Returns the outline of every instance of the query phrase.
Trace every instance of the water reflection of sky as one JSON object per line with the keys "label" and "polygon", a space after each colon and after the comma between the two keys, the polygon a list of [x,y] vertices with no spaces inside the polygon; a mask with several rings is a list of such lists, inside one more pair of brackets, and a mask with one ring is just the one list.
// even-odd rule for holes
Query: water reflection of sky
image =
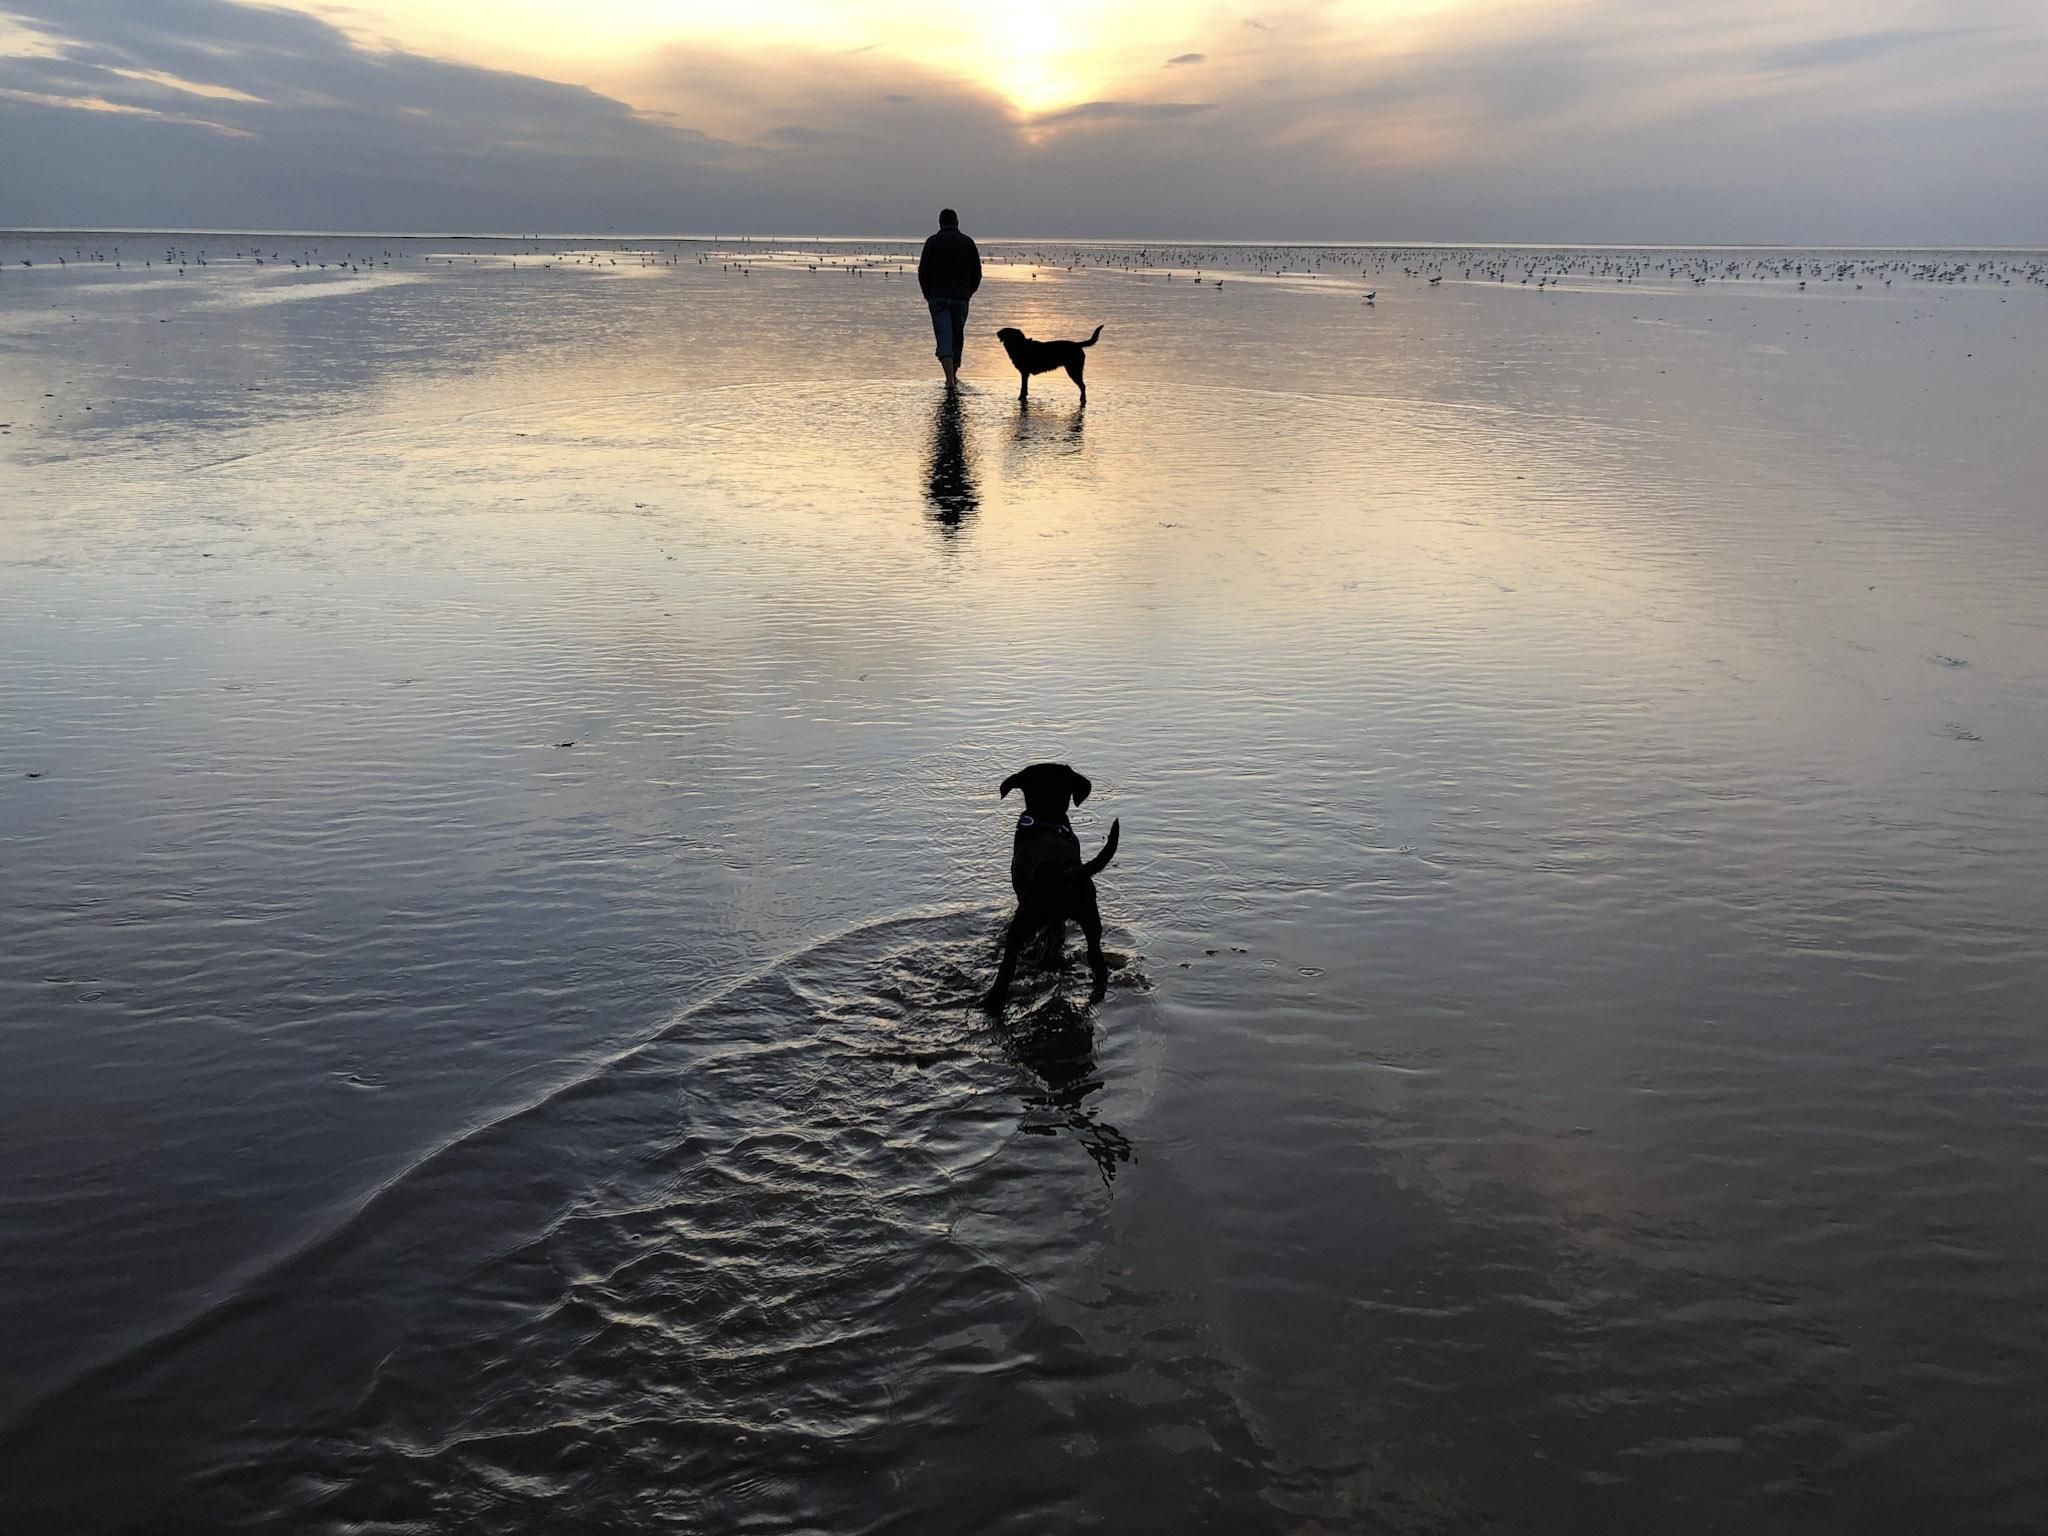
{"label": "water reflection of sky", "polygon": [[[1385,281],[1371,310],[1310,280],[1212,287],[1009,270],[976,300],[964,392],[944,399],[909,280],[785,266],[515,269],[509,259],[324,287],[266,271],[10,276],[0,294],[0,638],[8,647],[0,817],[15,872],[0,903],[9,1039],[6,1300],[19,1316],[6,1411],[91,1360],[198,1310],[392,1181],[406,1217],[307,1288],[379,1287],[376,1243],[564,1147],[595,1182],[617,1177],[651,1114],[630,1071],[407,1181],[421,1154],[676,1020],[673,1071],[705,1072],[681,1010],[769,967],[751,1012],[715,1007],[720,1029],[785,1042],[807,1076],[718,1060],[800,1133],[807,1108],[877,1170],[939,1146],[1040,1265],[1096,1305],[1058,1314],[1058,1345],[953,1248],[923,1255],[1028,1358],[1131,1372],[1129,1402],[1184,1389],[1247,1487],[1293,1477],[1306,1513],[1375,1509],[1375,1477],[1463,1512],[1540,1492],[1576,1518],[1656,1506],[1761,1422],[1763,1468],[1869,1466],[1861,1446],[1917,1443],[1921,1497],[1968,1482],[1958,1439],[2018,1448],[2022,1415],[1922,1396],[1912,1362],[1931,1353],[1991,1380],[2039,1362],[2019,1278],[2039,1240],[2008,1174],[2029,1123],[2043,924],[2039,434],[2025,431],[2048,309],[2040,293],[1533,292]],[[1097,779],[1082,841],[1124,819],[1104,908],[1143,982],[1112,995],[1086,1051],[1020,1050],[952,1011],[1005,897],[1002,774],[1033,756],[1068,757]],[[1052,336],[1104,326],[1085,414],[1056,375],[1020,410],[994,327]],[[1619,1485],[1457,1470],[1508,1435]],[[929,915],[928,936],[806,947],[904,911]],[[922,1131],[891,1152],[861,1137],[913,1101]],[[863,1055],[854,1021],[912,1036],[907,1061]],[[689,1146],[695,1177],[727,1177],[738,1154]],[[1850,1371],[1844,1340],[1893,1337]],[[1165,1432],[1109,1414],[1104,1436]]]}

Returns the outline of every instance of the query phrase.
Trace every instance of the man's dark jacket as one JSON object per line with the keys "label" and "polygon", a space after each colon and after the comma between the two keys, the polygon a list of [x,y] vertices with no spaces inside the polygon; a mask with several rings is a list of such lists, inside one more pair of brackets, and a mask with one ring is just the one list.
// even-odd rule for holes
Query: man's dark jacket
{"label": "man's dark jacket", "polygon": [[945,226],[929,237],[923,246],[918,269],[919,286],[927,302],[945,299],[967,300],[978,289],[982,275],[980,259],[976,243],[956,226]]}

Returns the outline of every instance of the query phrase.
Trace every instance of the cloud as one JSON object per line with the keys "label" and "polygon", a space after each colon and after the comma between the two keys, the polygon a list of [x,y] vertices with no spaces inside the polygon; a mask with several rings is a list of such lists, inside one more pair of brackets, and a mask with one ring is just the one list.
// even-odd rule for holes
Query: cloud
{"label": "cloud", "polygon": [[13,144],[36,144],[35,155],[10,155],[0,174],[0,204],[23,223],[418,229],[535,229],[584,223],[614,227],[633,204],[620,193],[631,184],[651,223],[687,223],[689,208],[719,191],[721,145],[709,137],[647,116],[585,87],[359,45],[326,21],[299,12],[210,0],[0,0],[0,11],[38,40],[35,51],[0,58],[0,129]]}
{"label": "cloud", "polygon": [[801,125],[784,125],[771,130],[766,137],[776,142],[794,145],[815,145],[828,143],[847,136],[842,133],[817,129]]}
{"label": "cloud", "polygon": [[1778,71],[1805,71],[1844,67],[1904,49],[1918,48],[1967,36],[1967,32],[1944,32],[1921,29],[1893,29],[1811,39],[1766,50],[1759,61],[1764,69]]}
{"label": "cloud", "polygon": [[[377,45],[305,11],[219,0],[0,0],[0,217],[20,224],[413,229],[918,233],[950,202],[976,232],[1158,237],[2021,243],[2048,240],[2037,169],[2048,157],[2048,16],[2035,0],[1950,0],[1936,31],[1917,0],[1709,0],[1685,9],[1600,0],[1557,6],[1471,0],[1402,9],[1358,0],[1299,0],[1284,12],[1173,22],[1178,54],[1133,40],[1125,76],[1081,104],[1029,115],[975,78],[908,62],[884,43],[849,53],[784,46],[650,46],[574,84]],[[1197,78],[1202,101],[1167,92]]]}
{"label": "cloud", "polygon": [[1033,128],[1042,128],[1085,123],[1116,123],[1149,122],[1182,118],[1211,110],[1213,103],[1105,100],[1083,103],[1069,108],[1032,115],[1028,120]]}
{"label": "cloud", "polygon": [[246,132],[204,119],[166,112],[128,102],[117,102],[93,95],[53,94],[0,86],[0,100],[54,108],[65,111],[99,113],[145,118],[158,122],[189,125],[223,137],[250,137]]}

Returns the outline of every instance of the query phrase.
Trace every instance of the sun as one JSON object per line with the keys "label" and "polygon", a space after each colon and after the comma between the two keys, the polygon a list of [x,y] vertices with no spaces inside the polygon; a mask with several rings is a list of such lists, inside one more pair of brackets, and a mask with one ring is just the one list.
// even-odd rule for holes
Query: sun
{"label": "sun", "polygon": [[[973,34],[968,43],[982,53],[979,78],[1025,115],[1066,107],[1096,95],[1103,83],[1101,51],[1107,6],[1070,0],[1041,0],[1029,5],[1008,4],[1001,0],[981,0],[958,7],[961,21],[971,23]],[[918,61],[938,66],[938,58]]]}

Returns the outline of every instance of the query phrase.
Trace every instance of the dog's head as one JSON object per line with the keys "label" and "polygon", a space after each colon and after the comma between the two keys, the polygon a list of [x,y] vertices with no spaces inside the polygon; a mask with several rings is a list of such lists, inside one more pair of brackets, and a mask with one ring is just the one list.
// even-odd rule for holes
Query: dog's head
{"label": "dog's head", "polygon": [[1021,330],[1014,327],[1003,327],[996,332],[997,338],[1011,356],[1015,356],[1020,345],[1026,343],[1028,339]]}
{"label": "dog's head", "polygon": [[1036,763],[1010,775],[1000,785],[1000,797],[1006,797],[1014,789],[1022,789],[1028,813],[1036,818],[1063,820],[1069,801],[1078,804],[1085,802],[1092,788],[1090,780],[1063,763]]}

